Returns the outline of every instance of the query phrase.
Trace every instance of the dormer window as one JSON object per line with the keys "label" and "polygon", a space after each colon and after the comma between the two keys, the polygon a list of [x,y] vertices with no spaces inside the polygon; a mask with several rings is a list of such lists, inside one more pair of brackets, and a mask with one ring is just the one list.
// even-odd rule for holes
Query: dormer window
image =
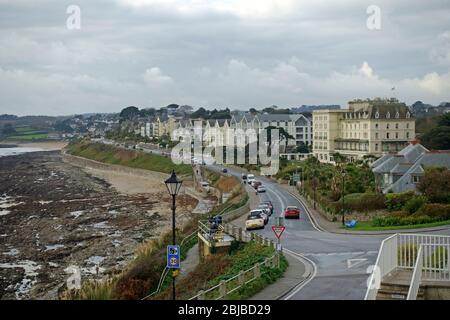
{"label": "dormer window", "polygon": [[396,112],[395,118],[399,118],[399,112]]}
{"label": "dormer window", "polygon": [[406,114],[406,118],[410,118],[410,113],[409,110]]}
{"label": "dormer window", "polygon": [[379,118],[379,114],[378,110],[375,114],[375,118],[378,119]]}
{"label": "dormer window", "polygon": [[390,117],[390,112],[387,112],[386,117],[388,120]]}

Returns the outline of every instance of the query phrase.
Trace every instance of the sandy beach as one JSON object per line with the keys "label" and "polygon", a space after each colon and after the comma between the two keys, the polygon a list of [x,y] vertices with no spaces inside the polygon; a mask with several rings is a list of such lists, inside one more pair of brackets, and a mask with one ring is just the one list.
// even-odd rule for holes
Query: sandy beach
{"label": "sandy beach", "polygon": [[[87,279],[96,279],[119,272],[134,258],[136,247],[143,241],[158,237],[169,228],[171,222],[170,199],[162,179],[166,175],[150,172],[144,177],[134,174],[78,167],[62,161],[62,157],[59,151],[26,153],[14,156],[0,157],[0,250],[0,299],[57,299],[59,294],[65,287],[67,278],[71,275],[66,272],[67,267],[75,265],[80,268],[83,281]],[[181,225],[191,217],[193,209],[198,201],[182,193],[177,200],[177,224]]]}

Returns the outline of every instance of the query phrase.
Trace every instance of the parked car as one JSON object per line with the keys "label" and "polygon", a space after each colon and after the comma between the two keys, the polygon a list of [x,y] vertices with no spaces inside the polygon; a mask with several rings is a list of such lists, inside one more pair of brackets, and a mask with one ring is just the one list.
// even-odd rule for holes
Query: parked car
{"label": "parked car", "polygon": [[244,173],[242,173],[242,179],[245,180],[247,179],[247,175]]}
{"label": "parked car", "polygon": [[258,207],[258,209],[266,210],[265,211],[269,216],[271,216],[273,212],[272,210],[267,203],[261,203]]}
{"label": "parked car", "polygon": [[273,214],[273,212],[274,208],[272,202],[270,200],[266,200],[268,201],[264,201],[260,203],[263,204],[268,205],[271,211],[271,214]]}
{"label": "parked car", "polygon": [[254,180],[251,184],[252,188],[253,187],[256,191],[258,187],[262,185],[263,184],[259,181]]}
{"label": "parked car", "polygon": [[222,171],[223,173],[227,173],[228,172],[227,168],[223,168]]}
{"label": "parked car", "polygon": [[248,215],[246,222],[245,221],[246,230],[259,229],[264,229],[265,225],[265,223],[264,218],[260,215],[250,215],[252,214]]}
{"label": "parked car", "polygon": [[299,219],[300,217],[300,211],[297,207],[293,206],[289,206],[285,209],[284,213],[284,217],[287,218],[294,218]]}
{"label": "parked car", "polygon": [[262,185],[261,185],[257,187],[257,193],[262,193],[266,192],[266,190],[264,186]]}
{"label": "parked car", "polygon": [[255,182],[255,176],[252,174],[248,174],[247,177],[247,183],[251,185],[254,180]]}
{"label": "parked car", "polygon": [[266,224],[267,224],[269,220],[269,215],[264,212],[264,210],[259,209],[255,209],[250,211],[250,215],[259,215],[263,217],[265,225]]}
{"label": "parked car", "polygon": [[264,210],[264,212],[270,216],[271,214],[272,216],[272,212],[270,208],[267,204],[260,204],[258,207],[258,209]]}

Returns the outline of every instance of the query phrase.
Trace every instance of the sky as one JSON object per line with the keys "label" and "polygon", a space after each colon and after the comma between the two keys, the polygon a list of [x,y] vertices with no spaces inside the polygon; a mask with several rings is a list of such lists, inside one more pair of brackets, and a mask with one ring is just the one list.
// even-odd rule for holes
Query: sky
{"label": "sky", "polygon": [[[142,108],[158,108],[173,103],[209,108],[227,108],[244,110],[251,107],[262,108],[270,106],[291,107],[307,104],[339,104],[346,107],[348,101],[356,98],[395,97],[409,105],[418,100],[433,104],[450,101],[450,0],[342,0],[338,1],[320,0],[54,0],[0,0],[0,112],[19,115],[61,115],[98,112],[117,112],[130,104]],[[71,5],[79,7],[79,20],[72,14]]]}

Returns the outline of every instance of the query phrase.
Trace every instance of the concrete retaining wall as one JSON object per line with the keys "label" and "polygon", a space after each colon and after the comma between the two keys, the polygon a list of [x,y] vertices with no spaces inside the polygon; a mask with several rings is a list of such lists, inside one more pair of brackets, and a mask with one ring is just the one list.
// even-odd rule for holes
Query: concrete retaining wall
{"label": "concrete retaining wall", "polygon": [[[114,171],[128,174],[133,175],[138,175],[155,179],[155,175],[163,181],[168,178],[169,174],[160,172],[152,171],[144,169],[134,168],[118,165],[109,164],[81,157],[68,154],[63,151],[62,156],[63,161],[79,167],[86,168],[91,168],[101,170],[110,171]],[[190,180],[193,178],[189,175],[187,176],[182,176],[183,180]]]}

